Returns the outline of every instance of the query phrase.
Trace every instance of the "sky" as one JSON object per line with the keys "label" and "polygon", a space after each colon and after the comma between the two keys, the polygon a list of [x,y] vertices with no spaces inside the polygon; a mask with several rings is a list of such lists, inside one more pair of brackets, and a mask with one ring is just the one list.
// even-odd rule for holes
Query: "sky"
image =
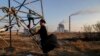
{"label": "sky", "polygon": [[[82,10],[83,11],[86,13],[81,13],[77,15],[71,16],[71,18],[72,24],[71,22],[72,26],[71,24],[72,29],[70,30],[75,31],[80,31],[83,26],[83,25],[88,24],[94,24],[98,21],[100,21],[100,12],[99,14],[100,10],[100,2],[99,4],[100,0],[43,0],[44,2],[44,7],[45,17],[47,20],[48,24],[52,25],[48,27],[51,28],[53,30],[54,29],[55,30],[59,23],[63,21],[66,23],[64,23],[67,30],[68,28],[68,21],[69,15],[74,14],[72,13],[77,13],[77,12]],[[95,10],[93,11],[97,10],[96,11],[95,13],[88,13],[86,12],[91,10]]]}
{"label": "sky", "polygon": [[[71,25],[71,31],[81,31],[83,26],[83,25],[87,25],[90,24],[88,25],[94,24],[99,21],[100,21],[100,12],[99,14],[100,10],[100,0],[43,0],[44,14],[44,16],[47,22],[47,27],[49,30],[50,31],[56,31],[57,28],[59,23],[64,22],[63,24],[65,25],[65,29],[69,30],[68,29],[68,22],[69,24],[68,20],[70,15],[74,14],[76,15],[71,16],[71,22],[72,20]],[[33,5],[33,4],[27,5],[27,7],[31,8],[35,10],[40,13],[41,12],[40,7],[40,3],[38,2]],[[0,0],[0,7],[4,6],[8,6],[7,3],[8,0]],[[12,6],[16,6],[19,5],[11,0],[12,2]],[[24,8],[20,9],[26,11],[28,11]],[[21,2],[23,1],[21,0],[16,0]],[[27,15],[23,15],[22,14],[20,15],[25,16]],[[26,0],[28,1],[30,1],[28,0]],[[30,0],[31,1],[33,0]]]}

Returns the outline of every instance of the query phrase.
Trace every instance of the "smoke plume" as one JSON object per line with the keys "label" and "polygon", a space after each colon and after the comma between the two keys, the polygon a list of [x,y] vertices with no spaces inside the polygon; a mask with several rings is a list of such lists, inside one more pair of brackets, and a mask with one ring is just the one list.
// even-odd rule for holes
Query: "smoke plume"
{"label": "smoke plume", "polygon": [[100,13],[100,8],[88,8],[90,9],[81,10],[77,12],[70,15],[71,16],[79,15],[88,14]]}

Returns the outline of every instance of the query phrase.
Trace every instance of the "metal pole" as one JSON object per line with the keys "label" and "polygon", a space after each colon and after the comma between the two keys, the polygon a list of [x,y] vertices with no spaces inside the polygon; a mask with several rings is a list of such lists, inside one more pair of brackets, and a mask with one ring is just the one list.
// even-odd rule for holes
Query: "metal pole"
{"label": "metal pole", "polygon": [[69,32],[71,32],[71,16],[69,16]]}
{"label": "metal pole", "polygon": [[44,1],[40,0],[41,4],[41,8],[42,14],[43,19],[44,19],[44,15],[43,8],[43,2]]}
{"label": "metal pole", "polygon": [[[11,29],[11,15],[9,13],[9,20],[10,32],[9,30],[10,36],[10,47],[12,47],[12,38],[11,34],[12,36]],[[10,0],[8,0],[8,4],[9,10],[11,8],[10,5]]]}

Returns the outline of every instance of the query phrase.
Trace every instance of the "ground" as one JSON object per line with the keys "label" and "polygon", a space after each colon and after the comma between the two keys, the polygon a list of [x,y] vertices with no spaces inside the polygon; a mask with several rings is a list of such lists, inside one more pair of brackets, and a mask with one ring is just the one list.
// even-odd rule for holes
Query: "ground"
{"label": "ground", "polygon": [[[58,43],[59,43],[58,47],[53,50],[49,52],[49,56],[100,56],[100,41],[84,41],[80,40],[74,41],[68,41],[67,38],[71,38],[74,37],[74,38],[79,36],[78,34],[74,34],[73,32],[73,34],[69,33],[55,33],[53,34],[57,35]],[[24,56],[28,54],[31,54],[29,55],[33,54],[35,56],[41,56],[42,54],[42,52],[40,48],[39,42],[36,42],[39,40],[34,41],[36,40],[32,39],[32,37],[26,36],[24,34],[20,33],[17,35],[16,36],[16,32],[15,32],[13,33],[12,34],[12,46],[15,48],[13,53],[12,56]],[[0,55],[7,53],[5,54],[8,55],[9,55],[9,52],[7,51],[5,51],[8,46],[9,48],[9,33],[5,32],[6,33],[1,33],[0,36],[1,36],[0,39],[0,44],[1,42],[0,47]]]}

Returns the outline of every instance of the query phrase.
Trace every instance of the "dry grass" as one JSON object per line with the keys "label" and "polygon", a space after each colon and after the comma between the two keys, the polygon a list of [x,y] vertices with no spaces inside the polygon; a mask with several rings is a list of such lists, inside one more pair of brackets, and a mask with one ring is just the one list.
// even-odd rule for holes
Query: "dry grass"
{"label": "dry grass", "polygon": [[[75,42],[71,41],[63,40],[64,39],[71,37],[79,36],[77,34],[71,33],[72,34],[66,33],[68,34],[64,33],[55,33],[58,37],[58,39],[62,39],[62,40],[58,40],[60,46],[58,47],[60,48],[55,48],[55,49],[49,52],[49,56],[91,56],[95,55],[96,56],[100,56],[100,41],[94,41],[88,42],[79,40]],[[16,33],[13,33],[12,36],[12,44],[15,49],[14,54],[16,54],[20,52],[32,52],[36,54],[37,55],[41,54],[42,53],[41,49],[39,49],[38,45],[34,44],[36,43],[34,42],[33,41],[30,37],[26,37],[24,36],[23,38],[23,36],[19,34],[20,35],[16,35]],[[9,46],[9,44],[7,45],[1,38],[0,40],[0,44],[1,42],[0,47],[0,54],[4,51],[2,49]],[[7,33],[4,33],[0,34],[1,37],[9,43],[9,34]]]}
{"label": "dry grass", "polygon": [[[32,51],[32,53],[35,49],[36,52],[40,51],[39,47],[38,46],[35,42],[33,44],[33,40],[29,37],[23,37],[19,35],[16,35],[16,33],[13,33],[12,36],[12,45],[15,49],[16,50],[15,53],[19,52],[28,51]],[[0,44],[1,42],[0,47],[1,49],[7,47],[9,47],[9,35],[8,33],[5,33],[1,34]],[[7,46],[6,43],[2,40],[4,39],[8,44]]]}
{"label": "dry grass", "polygon": [[78,37],[79,35],[79,33],[55,33],[53,34],[57,35],[58,39],[64,39],[69,38]]}

